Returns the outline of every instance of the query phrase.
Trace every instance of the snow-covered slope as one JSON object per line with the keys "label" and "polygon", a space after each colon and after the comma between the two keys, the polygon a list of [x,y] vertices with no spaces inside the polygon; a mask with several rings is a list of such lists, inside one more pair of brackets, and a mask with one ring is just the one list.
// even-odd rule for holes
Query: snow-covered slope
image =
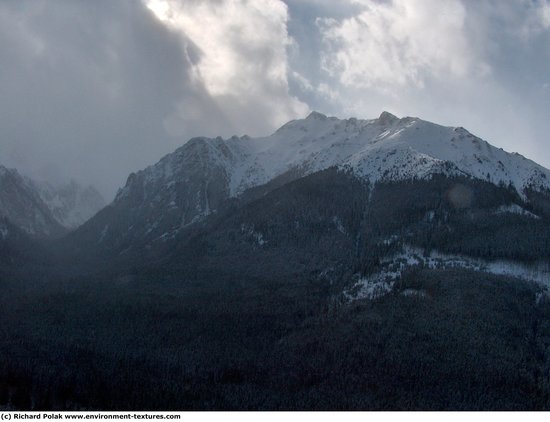
{"label": "snow-covered slope", "polygon": [[314,112],[305,119],[290,122],[269,137],[256,139],[232,138],[224,142],[231,150],[246,151],[238,166],[231,168],[231,193],[236,196],[248,187],[264,183],[291,169],[302,169],[304,173],[309,173],[336,165],[348,169],[374,182],[381,180],[403,180],[413,178],[424,178],[437,172],[452,175],[466,175],[498,184],[513,185],[520,194],[528,187],[537,189],[550,187],[550,171],[518,154],[511,154],[494,147],[462,128],[445,127],[418,119],[408,117],[400,119],[384,111],[378,119],[366,120],[348,119],[344,121]]}
{"label": "snow-covered slope", "polygon": [[[374,183],[380,180],[403,180],[411,178],[424,178],[435,173],[454,175],[465,175],[499,184],[512,185],[521,193],[528,187],[538,189],[550,187],[550,171],[516,153],[509,153],[491,145],[462,128],[445,127],[415,118],[408,117],[400,119],[387,112],[383,112],[378,119],[360,120],[353,118],[342,120],[313,112],[306,119],[291,121],[268,137],[252,138],[246,136],[223,139],[195,138],[175,152],[166,156],[158,163],[136,174],[144,181],[144,192],[147,196],[147,186],[156,186],[159,182],[165,186],[183,183],[188,179],[187,174],[200,166],[204,169],[214,169],[223,174],[230,196],[236,196],[249,188],[263,184],[293,169],[298,174],[307,174],[333,166],[349,169]],[[203,199],[198,206],[207,214],[211,209]],[[118,195],[118,199],[128,194],[132,180]]]}
{"label": "snow-covered slope", "polygon": [[[241,158],[231,151],[222,139],[194,138],[173,153],[164,157],[156,164],[129,176],[126,186],[119,191],[112,206],[123,216],[123,223],[133,230],[132,236],[155,238],[175,228],[184,227],[199,220],[217,209],[229,196],[229,181],[231,170],[238,166]],[[109,229],[106,229],[104,239],[109,236]]]}
{"label": "snow-covered slope", "polygon": [[72,229],[79,226],[90,218],[106,205],[102,196],[93,186],[83,187],[72,180],[71,182],[63,186],[54,186],[48,182],[42,183],[33,182],[40,196],[49,209],[56,220],[62,225],[67,228]]}
{"label": "snow-covered slope", "polygon": [[[401,252],[387,256],[381,260],[379,271],[364,277],[359,274],[355,275],[356,281],[352,287],[343,293],[348,300],[353,300],[366,298],[375,299],[391,292],[395,285],[396,281],[400,279],[405,270],[415,267],[420,267],[434,269],[464,269],[479,272],[512,277],[538,284],[547,294],[550,288],[550,263],[546,260],[531,262],[525,262],[502,259],[490,260],[459,255],[446,254],[433,250],[428,254],[421,248],[408,245],[403,245]],[[418,294],[425,297],[425,292],[409,289],[404,294]]]}

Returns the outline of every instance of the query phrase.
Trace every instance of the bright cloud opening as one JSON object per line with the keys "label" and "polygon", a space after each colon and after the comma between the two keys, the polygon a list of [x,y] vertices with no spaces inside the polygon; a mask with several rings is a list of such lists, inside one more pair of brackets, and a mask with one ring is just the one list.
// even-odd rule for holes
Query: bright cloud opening
{"label": "bright cloud opening", "polygon": [[[285,4],[278,0],[228,0],[199,2],[191,0],[147,0],[146,5],[164,24],[183,35],[183,45],[194,66],[195,74],[210,95],[225,103],[231,100],[234,109],[247,108],[252,104],[260,102],[260,108],[269,107],[273,110],[269,118],[274,126],[307,112],[307,106],[289,94],[287,75],[288,71],[287,48],[293,41],[289,36],[287,30],[288,11]],[[227,113],[233,113],[231,107]]]}
{"label": "bright cloud opening", "polygon": [[322,67],[330,74],[339,78],[343,85],[364,87],[413,84],[420,87],[424,86],[426,77],[463,77],[489,73],[490,67],[476,56],[475,50],[469,42],[465,29],[466,10],[459,0],[395,0],[391,2],[382,2],[371,0],[355,0],[364,9],[356,16],[341,20],[330,18],[318,19],[318,24],[323,38],[325,49],[322,55]]}

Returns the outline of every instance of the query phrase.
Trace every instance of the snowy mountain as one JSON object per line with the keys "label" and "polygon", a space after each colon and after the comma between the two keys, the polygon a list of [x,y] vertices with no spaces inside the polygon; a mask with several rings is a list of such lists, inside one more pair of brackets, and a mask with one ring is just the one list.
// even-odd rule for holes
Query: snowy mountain
{"label": "snowy mountain", "polygon": [[50,210],[55,219],[66,228],[73,229],[79,226],[90,218],[106,205],[102,196],[93,186],[83,187],[72,180],[71,182],[63,186],[54,186],[48,182],[41,183],[33,182],[41,198]]}
{"label": "snowy mountain", "polygon": [[512,185],[522,194],[527,187],[538,189],[550,187],[550,171],[517,154],[510,154],[489,144],[462,128],[445,127],[415,118],[408,117],[400,119],[387,112],[383,112],[378,119],[368,120],[347,119],[343,120],[313,112],[306,119],[289,122],[269,137],[253,139],[232,138],[224,142],[230,150],[246,152],[237,156],[241,159],[236,167],[226,166],[231,176],[231,194],[236,195],[249,187],[264,183],[273,178],[292,169],[299,169],[304,173],[310,173],[334,166],[350,170],[373,183],[382,180],[402,180],[428,177],[433,174],[465,175],[499,184]]}
{"label": "snowy mountain", "polygon": [[42,199],[31,181],[21,175],[14,169],[10,169],[0,166],[0,216],[8,219],[12,223],[27,233],[31,235],[40,237],[45,236],[53,236],[61,234],[64,230],[60,223],[56,220],[51,211]]}
{"label": "snowy mountain", "polygon": [[[408,117],[400,119],[387,112],[383,112],[378,119],[366,120],[351,119],[343,120],[313,112],[306,119],[289,122],[270,136],[261,138],[235,137],[225,140],[218,138],[195,138],[172,154],[165,157],[158,163],[138,173],[130,178],[126,187],[120,191],[117,201],[142,182],[146,200],[149,189],[159,184],[167,188],[175,187],[176,182],[184,182],[189,179],[189,174],[197,171],[199,167],[210,172],[205,179],[222,177],[223,186],[218,189],[228,191],[230,196],[237,196],[249,188],[263,184],[289,171],[303,175],[335,166],[350,170],[373,183],[382,180],[402,180],[428,177],[432,174],[465,175],[498,184],[511,185],[521,194],[529,187],[537,190],[550,188],[550,171],[516,153],[511,154],[493,146],[462,128],[445,127],[415,118]],[[205,197],[197,194],[197,208],[207,215],[212,209]]]}
{"label": "snowy mountain", "polygon": [[[437,173],[452,176],[465,176],[513,188],[525,199],[527,190],[542,191],[550,188],[550,171],[518,154],[506,152],[491,145],[462,128],[446,127],[411,117],[399,118],[385,111],[377,119],[363,120],[352,118],[344,120],[314,112],[306,118],[289,122],[268,137],[194,138],[156,164],[129,176],[125,187],[119,191],[111,207],[127,210],[126,229],[121,231],[132,231],[131,237],[153,240],[185,227],[218,210],[228,198],[237,197],[248,189],[282,178],[287,182],[334,166],[370,182],[428,179]],[[106,223],[101,232],[108,236],[109,228]]]}

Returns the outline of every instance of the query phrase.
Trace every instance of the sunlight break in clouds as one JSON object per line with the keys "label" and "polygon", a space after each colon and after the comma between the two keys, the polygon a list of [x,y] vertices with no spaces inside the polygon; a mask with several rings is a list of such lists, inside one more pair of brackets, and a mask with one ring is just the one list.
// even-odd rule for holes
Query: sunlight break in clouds
{"label": "sunlight break in clouds", "polygon": [[339,78],[341,83],[347,86],[374,87],[402,86],[411,83],[422,88],[426,77],[448,77],[463,78],[474,75],[483,75],[490,71],[489,66],[478,58],[465,33],[466,10],[459,0],[395,0],[391,2],[381,2],[373,0],[353,0],[364,9],[357,15],[340,21],[330,18],[318,19],[317,22],[323,38],[325,49],[322,55],[322,67],[332,75]]}
{"label": "sunlight break in clouds", "polygon": [[540,21],[543,27],[546,29],[550,28],[550,1],[547,1],[540,5],[539,11],[540,17]]}
{"label": "sunlight break in clouds", "polygon": [[[293,118],[304,115],[309,108],[289,94],[287,75],[288,71],[287,48],[293,41],[287,32],[288,11],[286,5],[278,0],[231,0],[209,1],[179,0],[147,0],[145,4],[154,13],[157,18],[174,31],[180,31],[183,35],[184,48],[194,66],[194,76],[227,114],[237,127],[247,127],[246,123],[256,114],[269,119],[269,123],[275,127]],[[187,106],[182,106],[181,113],[186,114]]]}

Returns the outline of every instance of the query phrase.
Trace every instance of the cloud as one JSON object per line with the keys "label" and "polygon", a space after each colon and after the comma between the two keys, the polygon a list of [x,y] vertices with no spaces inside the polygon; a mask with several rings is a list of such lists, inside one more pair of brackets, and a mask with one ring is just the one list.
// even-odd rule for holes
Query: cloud
{"label": "cloud", "polygon": [[382,89],[409,84],[423,87],[427,77],[448,78],[463,78],[487,74],[490,70],[489,65],[482,60],[469,42],[466,31],[466,12],[461,2],[457,0],[396,0],[392,2],[383,2],[372,0],[355,0],[364,8],[359,14],[342,20],[327,18],[318,19],[318,25],[325,44],[325,49],[322,55],[322,66],[330,75],[338,77],[341,83],[347,86],[378,87]]}
{"label": "cloud", "polygon": [[541,22],[544,28],[546,29],[550,28],[550,2],[546,2],[540,6],[540,10],[539,10]]}
{"label": "cloud", "polygon": [[[308,107],[289,94],[287,74],[288,74],[287,49],[293,42],[287,31],[288,11],[285,3],[278,0],[225,0],[207,1],[185,0],[146,0],[145,4],[166,25],[184,37],[183,49],[188,51],[190,41],[197,50],[193,64],[195,78],[201,81],[212,98],[224,109],[236,126],[252,129],[255,133],[269,125],[275,127],[307,112]],[[263,122],[260,127],[251,127],[250,122],[259,120],[249,118],[254,114],[260,114]]]}
{"label": "cloud", "polygon": [[169,138],[162,127],[163,118],[174,111],[184,97],[205,115],[209,113],[222,123],[224,117],[201,87],[191,82],[190,63],[179,52],[179,39],[154,19],[146,9],[132,1],[110,1],[78,2],[59,0],[53,8],[48,0],[2,2],[0,6],[0,93],[0,161],[7,166],[14,167],[34,177],[62,181],[74,177],[83,182],[93,182],[109,195],[122,183],[130,172],[144,166],[184,141]]}
{"label": "cloud", "polygon": [[542,0],[541,2],[531,6],[531,12],[533,16],[530,23],[534,23],[532,24],[531,31],[537,32],[542,31],[546,31],[550,29],[550,0]]}

